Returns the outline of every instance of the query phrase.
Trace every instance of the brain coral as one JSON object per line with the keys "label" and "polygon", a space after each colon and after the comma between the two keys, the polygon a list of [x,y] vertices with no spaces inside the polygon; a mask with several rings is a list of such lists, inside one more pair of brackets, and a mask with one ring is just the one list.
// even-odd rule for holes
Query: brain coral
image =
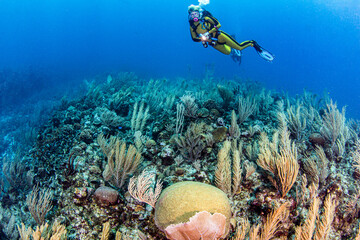
{"label": "brain coral", "polygon": [[[231,212],[229,200],[224,192],[217,188],[208,184],[197,182],[186,181],[174,184],[163,191],[156,204],[155,209],[155,222],[158,227],[167,234],[169,239],[180,239],[178,238],[169,238],[170,228],[173,233],[174,225],[178,225],[177,227],[183,223],[183,225],[188,227],[188,225],[195,221],[189,221],[191,217],[195,216],[196,214],[204,211],[211,214],[206,215],[205,214],[201,217],[208,217],[213,219],[218,218],[219,215],[223,215],[225,223],[224,232],[221,237],[225,237],[229,231]],[[219,231],[214,226],[219,223],[206,224],[215,231]],[[216,217],[211,217],[213,213]],[[212,232],[211,228],[207,230]]]}

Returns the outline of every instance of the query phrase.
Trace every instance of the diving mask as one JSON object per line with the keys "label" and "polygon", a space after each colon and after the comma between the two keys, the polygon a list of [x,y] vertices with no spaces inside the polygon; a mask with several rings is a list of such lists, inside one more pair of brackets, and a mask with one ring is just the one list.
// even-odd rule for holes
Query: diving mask
{"label": "diving mask", "polygon": [[201,17],[201,13],[197,11],[192,11],[194,12],[189,13],[189,20],[193,20],[195,22],[199,21],[199,20]]}

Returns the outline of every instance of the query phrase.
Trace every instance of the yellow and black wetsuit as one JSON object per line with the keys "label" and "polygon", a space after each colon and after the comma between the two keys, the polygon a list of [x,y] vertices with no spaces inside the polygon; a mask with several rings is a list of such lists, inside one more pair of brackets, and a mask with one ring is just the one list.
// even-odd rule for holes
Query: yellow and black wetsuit
{"label": "yellow and black wetsuit", "polygon": [[198,35],[209,32],[211,38],[217,39],[216,43],[213,47],[219,51],[227,55],[231,54],[231,49],[233,48],[238,50],[242,50],[250,46],[253,47],[257,45],[255,41],[251,40],[245,41],[239,44],[235,39],[225,32],[220,30],[221,25],[217,19],[207,12],[203,18],[196,22],[192,20],[189,21],[190,25],[190,31],[192,39],[196,42],[200,42],[201,40]]}

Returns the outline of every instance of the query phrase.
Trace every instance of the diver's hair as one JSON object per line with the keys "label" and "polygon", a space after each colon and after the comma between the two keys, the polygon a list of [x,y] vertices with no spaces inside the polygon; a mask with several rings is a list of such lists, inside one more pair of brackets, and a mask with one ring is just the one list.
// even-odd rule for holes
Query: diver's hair
{"label": "diver's hair", "polygon": [[188,13],[195,11],[201,12],[204,10],[200,7],[202,6],[192,4],[192,6],[191,4],[188,8]]}

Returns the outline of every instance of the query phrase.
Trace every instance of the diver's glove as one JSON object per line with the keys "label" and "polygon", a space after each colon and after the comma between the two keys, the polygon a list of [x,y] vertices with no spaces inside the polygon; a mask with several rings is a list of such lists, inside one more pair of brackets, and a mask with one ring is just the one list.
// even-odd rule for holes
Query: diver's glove
{"label": "diver's glove", "polygon": [[257,51],[258,55],[267,61],[272,62],[274,60],[275,56],[271,53],[263,48],[255,41],[253,41],[253,46],[256,51]]}
{"label": "diver's glove", "polygon": [[210,36],[209,32],[207,32],[203,34],[199,34],[201,41],[203,41],[204,42],[209,40]]}
{"label": "diver's glove", "polygon": [[207,45],[215,46],[217,42],[216,43],[217,39],[211,38],[211,36],[209,32],[207,32],[203,34],[199,34],[200,39],[204,47],[206,48],[209,46]]}
{"label": "diver's glove", "polygon": [[209,33],[207,32],[208,33],[200,34],[199,35],[200,39],[204,47],[207,48],[208,46],[209,37]]}

